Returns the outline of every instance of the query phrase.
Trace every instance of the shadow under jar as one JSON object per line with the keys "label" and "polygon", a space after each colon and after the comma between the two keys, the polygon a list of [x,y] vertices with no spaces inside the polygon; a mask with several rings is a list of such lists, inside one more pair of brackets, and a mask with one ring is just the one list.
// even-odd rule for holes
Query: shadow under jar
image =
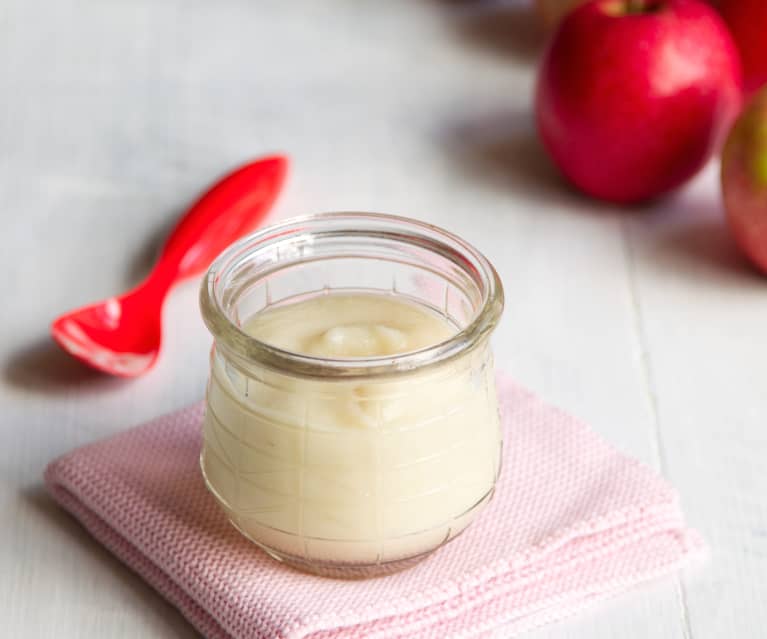
{"label": "shadow under jar", "polygon": [[[463,240],[434,226],[401,217],[364,213],[331,213],[290,220],[264,230],[233,245],[214,262],[203,281],[200,298],[203,317],[215,339],[207,397],[201,465],[206,484],[238,530],[273,557],[302,570],[332,577],[366,577],[389,573],[414,563],[459,534],[490,499],[500,470],[501,434],[489,337],[503,310],[503,292],[498,276],[486,258]],[[365,357],[328,357],[282,348],[247,331],[250,322],[278,309],[285,322],[313,322],[312,314],[301,311],[312,298],[340,295],[353,301],[357,295],[386,297],[448,325],[447,336],[416,350]],[[337,326],[344,327],[349,318],[339,312]]]}

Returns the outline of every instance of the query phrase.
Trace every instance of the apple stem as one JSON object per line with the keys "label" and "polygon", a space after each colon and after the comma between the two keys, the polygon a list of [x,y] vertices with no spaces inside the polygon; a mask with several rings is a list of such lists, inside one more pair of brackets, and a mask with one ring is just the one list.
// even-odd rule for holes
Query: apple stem
{"label": "apple stem", "polygon": [[642,13],[645,8],[644,4],[644,0],[627,0],[627,13]]}

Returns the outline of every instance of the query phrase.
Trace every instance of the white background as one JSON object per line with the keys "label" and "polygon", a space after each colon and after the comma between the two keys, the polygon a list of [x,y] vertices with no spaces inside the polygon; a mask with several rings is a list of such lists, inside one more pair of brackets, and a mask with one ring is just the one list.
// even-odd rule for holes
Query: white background
{"label": "white background", "polygon": [[585,419],[617,446],[658,469],[679,489],[689,521],[701,530],[712,547],[709,562],[688,573],[644,587],[572,620],[531,633],[529,638],[763,638],[767,624],[767,280],[752,273],[737,255],[723,225],[714,164],[688,189],[652,207],[626,211],[598,205],[567,190],[555,175],[535,140],[529,109],[540,36],[528,10],[511,4],[419,0],[6,0],[0,3],[0,300],[0,635],[11,637],[195,637],[195,633],[172,608],[96,544],[45,496],[40,482],[44,466],[53,456],[202,397],[209,339],[197,313],[195,283],[176,289],[166,308],[166,344],[160,363],[150,375],[128,383],[93,375],[57,351],[48,338],[48,323],[57,313],[124,289],[146,273],[160,239],[180,211],[213,178],[238,163],[268,151],[286,151],[294,161],[289,184],[271,219],[325,210],[375,210],[409,215],[441,224],[474,242],[495,262],[507,288],[507,309],[495,340],[498,364],[546,398]]}

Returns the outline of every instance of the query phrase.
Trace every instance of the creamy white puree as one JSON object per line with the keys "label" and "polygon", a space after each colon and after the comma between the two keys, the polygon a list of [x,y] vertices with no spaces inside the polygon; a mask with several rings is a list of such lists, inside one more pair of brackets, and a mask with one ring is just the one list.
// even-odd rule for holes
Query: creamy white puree
{"label": "creamy white puree", "polygon": [[[486,344],[444,363],[395,377],[345,380],[296,378],[254,365],[246,372],[239,371],[218,355],[214,357],[204,429],[203,468],[207,480],[235,523],[248,537],[274,551],[296,557],[338,562],[369,563],[394,560],[425,553],[462,530],[479,510],[472,508],[491,493],[499,467],[500,435],[491,359]],[[426,348],[449,338],[458,330],[441,315],[393,294],[330,294],[264,310],[244,323],[243,330],[262,341],[283,349],[322,358],[356,358],[385,357]]]}

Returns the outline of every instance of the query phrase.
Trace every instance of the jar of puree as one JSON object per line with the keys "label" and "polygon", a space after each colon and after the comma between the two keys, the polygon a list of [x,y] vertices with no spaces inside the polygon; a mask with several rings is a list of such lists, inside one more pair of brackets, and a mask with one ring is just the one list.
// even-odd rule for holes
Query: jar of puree
{"label": "jar of puree", "polygon": [[487,259],[465,241],[442,229],[410,219],[371,213],[331,213],[290,220],[245,238],[225,251],[211,266],[201,288],[202,315],[214,338],[203,432],[201,466],[207,486],[238,530],[274,558],[306,571],[337,577],[375,576],[403,568],[434,551],[465,529],[491,497],[500,468],[501,434],[489,338],[503,310],[501,281]]}

